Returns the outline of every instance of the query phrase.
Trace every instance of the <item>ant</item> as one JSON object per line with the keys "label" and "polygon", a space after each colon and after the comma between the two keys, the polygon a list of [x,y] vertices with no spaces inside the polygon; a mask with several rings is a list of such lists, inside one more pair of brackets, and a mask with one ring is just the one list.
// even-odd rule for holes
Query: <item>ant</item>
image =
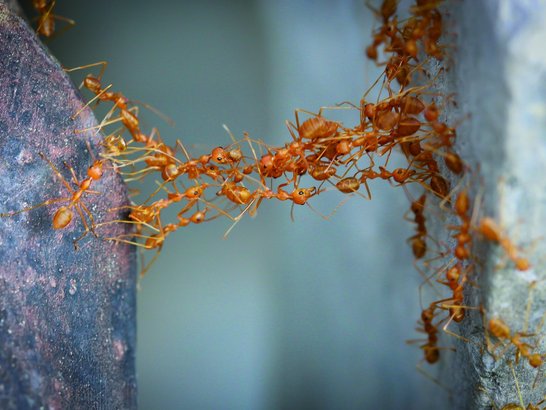
{"label": "ant", "polygon": [[[438,282],[449,287],[453,292],[452,297],[434,302],[435,304],[439,304],[441,308],[448,309],[450,316],[448,323],[444,326],[444,330],[449,334],[452,333],[446,330],[451,320],[459,323],[465,318],[465,309],[470,308],[463,306],[464,298],[464,286],[467,281],[467,276],[466,272],[459,282],[463,269],[461,263],[458,262],[446,271],[446,282],[442,281]],[[449,302],[452,304],[448,305],[444,302]]]}
{"label": "ant", "polygon": [[508,237],[502,233],[501,229],[493,219],[489,217],[485,217],[481,219],[477,228],[478,232],[484,236],[489,241],[497,243],[504,249],[508,256],[514,263],[517,270],[524,271],[528,270],[531,266],[528,260],[520,256],[518,250]]}
{"label": "ant", "polygon": [[[422,310],[420,319],[418,323],[420,326],[416,330],[427,335],[426,343],[422,344],[420,347],[424,353],[424,360],[430,364],[434,364],[438,362],[440,358],[440,350],[453,350],[452,348],[446,347],[439,347],[438,344],[439,338],[438,334],[439,332],[438,327],[442,320],[435,324],[433,322],[436,316],[436,309],[438,309],[437,303],[433,301],[428,308]],[[410,340],[406,342],[410,344],[422,341],[420,338],[416,340]]]}
{"label": "ant", "polygon": [[[516,348],[516,361],[518,361],[520,356],[524,357],[527,360],[531,367],[536,368],[540,367],[544,361],[543,356],[538,353],[533,353],[533,347],[527,343],[523,342],[522,338],[530,337],[533,335],[522,332],[518,332],[512,333],[508,325],[501,319],[497,317],[498,318],[491,318],[488,324],[488,332],[501,341],[506,341],[511,344]],[[489,351],[494,351],[497,346],[493,346]]]}
{"label": "ant", "polygon": [[56,3],[56,0],[32,0],[33,7],[39,14],[36,32],[41,35],[47,38],[51,38],[55,32],[55,20],[63,21],[67,23],[67,25],[63,31],[75,26],[75,21],[52,13],[52,11]]}
{"label": "ant", "polygon": [[411,244],[412,251],[415,259],[420,259],[425,256],[427,249],[427,245],[426,238],[427,236],[426,221],[424,213],[426,200],[426,195],[424,192],[418,199],[411,202],[410,210],[414,216],[413,222],[416,224],[416,234],[408,239]]}
{"label": "ant", "polygon": [[[95,160],[91,166],[87,169],[87,176],[84,180],[79,181],[73,168],[66,163],[65,165],[71,173],[72,177],[72,181],[77,187],[77,189],[72,188],[52,162],[40,151],[39,156],[47,162],[54,172],[59,178],[71,195],[70,197],[59,198],[47,200],[39,204],[13,212],[0,214],[0,217],[9,217],[55,203],[62,202],[69,202],[58,208],[53,217],[52,222],[53,229],[58,230],[63,229],[70,225],[73,219],[74,214],[73,209],[79,214],[85,229],[82,235],[74,241],[74,248],[78,249],[77,244],[88,232],[92,232],[96,236],[94,229],[94,220],[92,214],[82,200],[83,193],[99,193],[89,189],[92,183],[101,179],[103,172],[103,160]],[[84,214],[88,216],[90,224],[87,221]]]}
{"label": "ant", "polygon": [[[299,109],[295,110],[296,125],[287,120],[286,123],[288,130],[295,141],[299,141],[303,139],[315,140],[321,138],[327,138],[336,134],[340,124],[336,122],[325,119],[322,115],[322,107],[317,114]],[[313,116],[305,120],[300,126],[299,116],[299,111]],[[296,137],[292,129],[296,130],[300,138]]]}
{"label": "ant", "polygon": [[[488,350],[496,360],[504,355],[511,345],[515,347],[516,351],[515,353],[516,363],[519,362],[520,357],[525,358],[531,367],[538,368],[542,366],[545,356],[533,351],[539,346],[533,346],[523,341],[522,339],[533,337],[542,329],[546,315],[543,315],[541,320],[536,329],[535,333],[527,333],[528,323],[532,305],[532,294],[538,282],[534,281],[529,285],[529,291],[526,309],[524,326],[521,331],[514,332],[504,320],[497,316],[491,317],[486,327],[485,324],[485,311],[481,310],[484,323],[486,344]],[[500,342],[494,346],[490,341],[489,334],[493,335]],[[499,355],[495,355],[495,351],[502,344],[505,348]]]}
{"label": "ant", "polygon": [[461,225],[449,227],[449,229],[455,230],[458,232],[453,235],[457,242],[454,252],[454,256],[459,260],[465,260],[470,258],[470,249],[472,238],[470,231],[471,229],[471,219],[468,214],[470,205],[467,190],[465,189],[457,196],[454,207],[455,213],[461,221]]}
{"label": "ant", "polygon": [[424,356],[426,361],[430,364],[434,364],[439,360],[440,356],[440,350],[437,345],[438,341],[438,330],[437,326],[432,323],[434,319],[437,306],[435,303],[431,303],[429,307],[423,310],[421,314],[421,322],[423,327],[418,330],[423,332],[427,334],[427,343],[426,343],[420,347],[424,350]]}

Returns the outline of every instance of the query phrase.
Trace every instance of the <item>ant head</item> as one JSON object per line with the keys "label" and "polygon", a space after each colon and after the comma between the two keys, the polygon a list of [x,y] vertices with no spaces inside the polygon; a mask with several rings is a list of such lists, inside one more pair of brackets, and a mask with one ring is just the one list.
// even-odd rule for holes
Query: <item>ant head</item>
{"label": "ant head", "polygon": [[88,168],[87,173],[87,175],[94,180],[97,180],[101,178],[103,174],[103,161],[101,160],[97,160]]}
{"label": "ant head", "polygon": [[206,211],[197,211],[190,217],[190,221],[195,224],[197,224],[202,223],[205,219],[206,215]]}
{"label": "ant head", "polygon": [[273,156],[269,154],[265,154],[260,160],[260,167],[265,174],[266,174],[274,168],[273,157]]}
{"label": "ant head", "polygon": [[316,187],[312,187],[310,188],[298,188],[293,191],[291,195],[294,203],[300,205],[304,205],[310,197],[314,195],[316,191]]}
{"label": "ant head", "polygon": [[227,162],[227,154],[225,150],[221,147],[216,147],[211,151],[210,158],[211,160],[220,164],[223,164]]}

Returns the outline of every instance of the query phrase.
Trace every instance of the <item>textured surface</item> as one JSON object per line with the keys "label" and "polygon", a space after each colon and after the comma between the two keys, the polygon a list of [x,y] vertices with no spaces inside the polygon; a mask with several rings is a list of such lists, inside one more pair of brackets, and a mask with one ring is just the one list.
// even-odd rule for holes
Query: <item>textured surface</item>
{"label": "textured surface", "polygon": [[[0,409],[46,408],[51,409],[70,408],[136,408],[135,353],[135,259],[133,250],[87,235],[80,243],[80,250],[74,251],[73,240],[83,233],[82,220],[76,213],[71,225],[55,232],[51,225],[53,215],[62,202],[0,220],[0,390]],[[76,120],[70,118],[83,106],[79,96],[61,68],[41,45],[33,33],[20,18],[10,14],[7,7],[0,3],[0,212],[12,212],[51,199],[68,197],[67,189],[39,153],[53,162],[67,181],[74,187],[64,161],[71,165],[79,179],[83,179],[92,160],[87,151],[86,141],[90,142],[96,158],[98,137],[87,133],[74,134],[76,130],[92,126],[96,123],[90,111],[86,109]],[[126,193],[119,177],[110,169],[106,169],[103,178],[92,185],[99,195],[83,194],[83,199],[96,221],[107,221],[119,216],[107,209],[127,203]],[[108,225],[99,231],[100,236],[115,236],[124,227]]]}
{"label": "textured surface", "polygon": [[[546,4],[536,1],[506,0],[456,1],[447,2],[449,21],[448,30],[456,35],[450,37],[450,42],[456,44],[452,68],[443,79],[441,89],[446,95],[455,92],[459,108],[451,113],[451,122],[460,122],[456,149],[475,171],[467,176],[473,194],[483,198],[474,204],[477,212],[494,217],[513,242],[528,256],[533,267],[525,272],[517,271],[498,246],[481,243],[473,248],[478,259],[472,279],[480,286],[468,287],[465,301],[468,306],[484,306],[486,321],[493,317],[502,318],[514,332],[527,331],[537,335],[524,341],[541,346],[540,352],[544,352],[544,334],[540,327],[546,304],[545,260],[546,214],[546,141],[544,137],[546,118],[546,53],[543,45],[546,41]],[[443,363],[441,382],[450,388],[453,409],[501,408],[510,403],[519,403],[515,379],[508,362],[514,360],[514,348],[509,349],[495,360],[484,348],[483,318],[479,311],[469,310],[470,320],[465,320],[460,327],[453,325],[449,329],[470,339],[471,343],[461,340],[445,340],[457,348],[457,353],[448,356],[451,362]],[[532,369],[524,359],[514,366],[525,406],[535,404],[543,398],[546,388],[541,370]],[[530,316],[526,318],[526,306],[530,299]],[[532,294],[529,286],[536,281]]]}

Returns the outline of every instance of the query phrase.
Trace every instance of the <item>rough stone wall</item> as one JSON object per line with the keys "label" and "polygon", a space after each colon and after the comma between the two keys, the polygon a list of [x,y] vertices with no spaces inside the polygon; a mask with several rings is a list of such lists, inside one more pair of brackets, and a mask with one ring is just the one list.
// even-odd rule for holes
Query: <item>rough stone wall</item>
{"label": "rough stone wall", "polygon": [[[90,233],[79,242],[80,249],[75,251],[73,241],[85,231],[80,216],[75,211],[73,220],[65,229],[52,229],[52,219],[59,206],[68,204],[68,199],[0,220],[0,409],[64,408],[115,409],[136,408],[135,349],[136,261],[134,249],[96,238]],[[78,178],[82,181],[94,158],[98,158],[98,135],[93,131],[78,134],[74,132],[97,124],[89,108],[72,120],[72,116],[84,105],[78,93],[60,66],[50,55],[24,21],[12,13],[5,3],[0,3],[0,213],[14,212],[52,199],[71,197],[68,186],[77,189],[64,162],[73,167]],[[107,211],[127,203],[126,189],[118,175],[106,165],[103,177],[90,187],[99,194],[84,193],[82,199],[97,222],[120,218],[119,212]],[[103,227],[99,232],[104,238],[124,233],[125,227],[116,224]],[[63,184],[50,165],[40,154],[53,163],[68,183]],[[87,142],[92,150],[90,157]]]}
{"label": "rough stone wall", "polygon": [[[439,82],[439,91],[447,95],[453,93],[458,106],[450,110],[449,122],[458,124],[456,150],[465,160],[473,171],[468,173],[462,186],[468,186],[475,200],[473,205],[476,215],[494,217],[504,231],[530,261],[532,268],[524,272],[517,271],[498,245],[476,242],[473,249],[477,258],[472,278],[473,284],[466,290],[465,303],[471,307],[483,306],[486,321],[494,317],[503,319],[514,332],[527,332],[535,335],[524,340],[544,352],[543,316],[546,312],[546,285],[544,281],[546,222],[546,141],[545,137],[546,113],[546,3],[537,1],[503,0],[453,1],[445,3],[444,9],[448,18],[446,40],[453,48],[453,57],[446,65],[449,69]],[[450,389],[451,404],[454,409],[502,408],[509,403],[520,404],[515,379],[509,363],[515,361],[514,348],[496,349],[497,360],[484,349],[484,317],[480,311],[468,309],[468,318],[459,327],[455,324],[449,329],[470,340],[444,338],[458,349],[453,355],[444,355],[450,361],[442,367],[440,381]],[[543,399],[546,388],[542,369],[533,369],[523,358],[513,365],[525,405],[537,403]],[[438,222],[437,233],[444,242],[454,244],[444,230],[446,224],[457,224],[453,218]],[[530,315],[525,314],[529,303]],[[460,181],[452,181],[454,187]]]}

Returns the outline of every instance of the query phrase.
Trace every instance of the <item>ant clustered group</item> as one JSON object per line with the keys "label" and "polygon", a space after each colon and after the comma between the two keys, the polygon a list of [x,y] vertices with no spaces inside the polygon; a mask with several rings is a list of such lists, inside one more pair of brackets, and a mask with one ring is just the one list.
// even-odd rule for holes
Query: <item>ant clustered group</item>
{"label": "ant clustered group", "polygon": [[[133,225],[133,233],[105,239],[155,251],[154,257],[141,269],[143,275],[160,252],[169,235],[191,224],[198,224],[225,217],[232,223],[226,235],[245,214],[255,215],[264,200],[288,201],[294,206],[305,205],[327,191],[338,191],[345,195],[358,195],[368,200],[373,199],[368,180],[379,179],[394,187],[402,187],[411,202],[408,220],[415,224],[415,234],[408,239],[415,261],[415,266],[423,278],[421,288],[426,287],[439,296],[426,303],[418,323],[418,330],[427,336],[418,342],[424,354],[423,361],[432,365],[441,359],[443,350],[453,350],[439,334],[453,336],[463,343],[471,340],[449,329],[453,322],[458,325],[468,317],[467,310],[478,312],[483,323],[483,344],[492,357],[510,363],[521,358],[531,367],[540,369],[545,356],[539,351],[539,329],[532,332],[511,330],[501,317],[490,317],[483,303],[466,305],[467,289],[478,286],[481,261],[474,252],[476,241],[487,241],[500,247],[516,271],[528,271],[532,265],[492,217],[480,215],[479,187],[471,186],[479,171],[461,159],[456,149],[457,132],[454,125],[448,124],[446,112],[455,98],[434,91],[435,84],[448,67],[448,47],[440,42],[444,34],[444,16],[441,9],[442,0],[416,0],[405,19],[398,18],[398,0],[384,0],[375,13],[381,25],[372,32],[372,42],[365,50],[366,56],[384,68],[380,77],[358,103],[343,103],[333,108],[355,111],[355,124],[345,124],[330,117],[331,108],[321,107],[317,113],[296,109],[294,120],[286,122],[290,139],[282,146],[272,146],[245,133],[238,139],[224,126],[232,140],[194,158],[179,139],[172,146],[164,143],[155,127],[149,134],[143,130],[138,117],[139,105],[102,83],[106,62],[76,68],[82,69],[101,64],[103,68],[98,76],[87,74],[81,85],[95,96],[87,105],[111,103],[111,109],[97,128],[104,133],[102,158],[90,165],[86,178],[80,181],[72,170],[72,178],[77,187],[73,189],[51,162],[44,157],[70,193],[67,198],[49,198],[40,204],[1,216],[5,217],[62,202],[52,221],[54,229],[62,229],[71,223],[74,209],[80,215],[84,229],[75,244],[91,232],[100,238],[100,226],[120,223]],[[84,201],[93,181],[100,178],[106,163],[130,182],[150,178],[158,181],[158,188],[142,201],[126,207],[127,219],[96,221]],[[53,19],[60,19],[52,13],[53,3],[33,1],[40,14],[38,33],[51,36]],[[452,222],[443,224],[446,240],[441,240],[426,227],[432,215]],[[407,161],[404,167],[390,167],[389,160],[394,152]],[[377,100],[371,102],[367,97],[371,89],[379,89]],[[109,126],[121,123],[121,127],[110,133]],[[168,209],[176,211],[166,215]]]}

